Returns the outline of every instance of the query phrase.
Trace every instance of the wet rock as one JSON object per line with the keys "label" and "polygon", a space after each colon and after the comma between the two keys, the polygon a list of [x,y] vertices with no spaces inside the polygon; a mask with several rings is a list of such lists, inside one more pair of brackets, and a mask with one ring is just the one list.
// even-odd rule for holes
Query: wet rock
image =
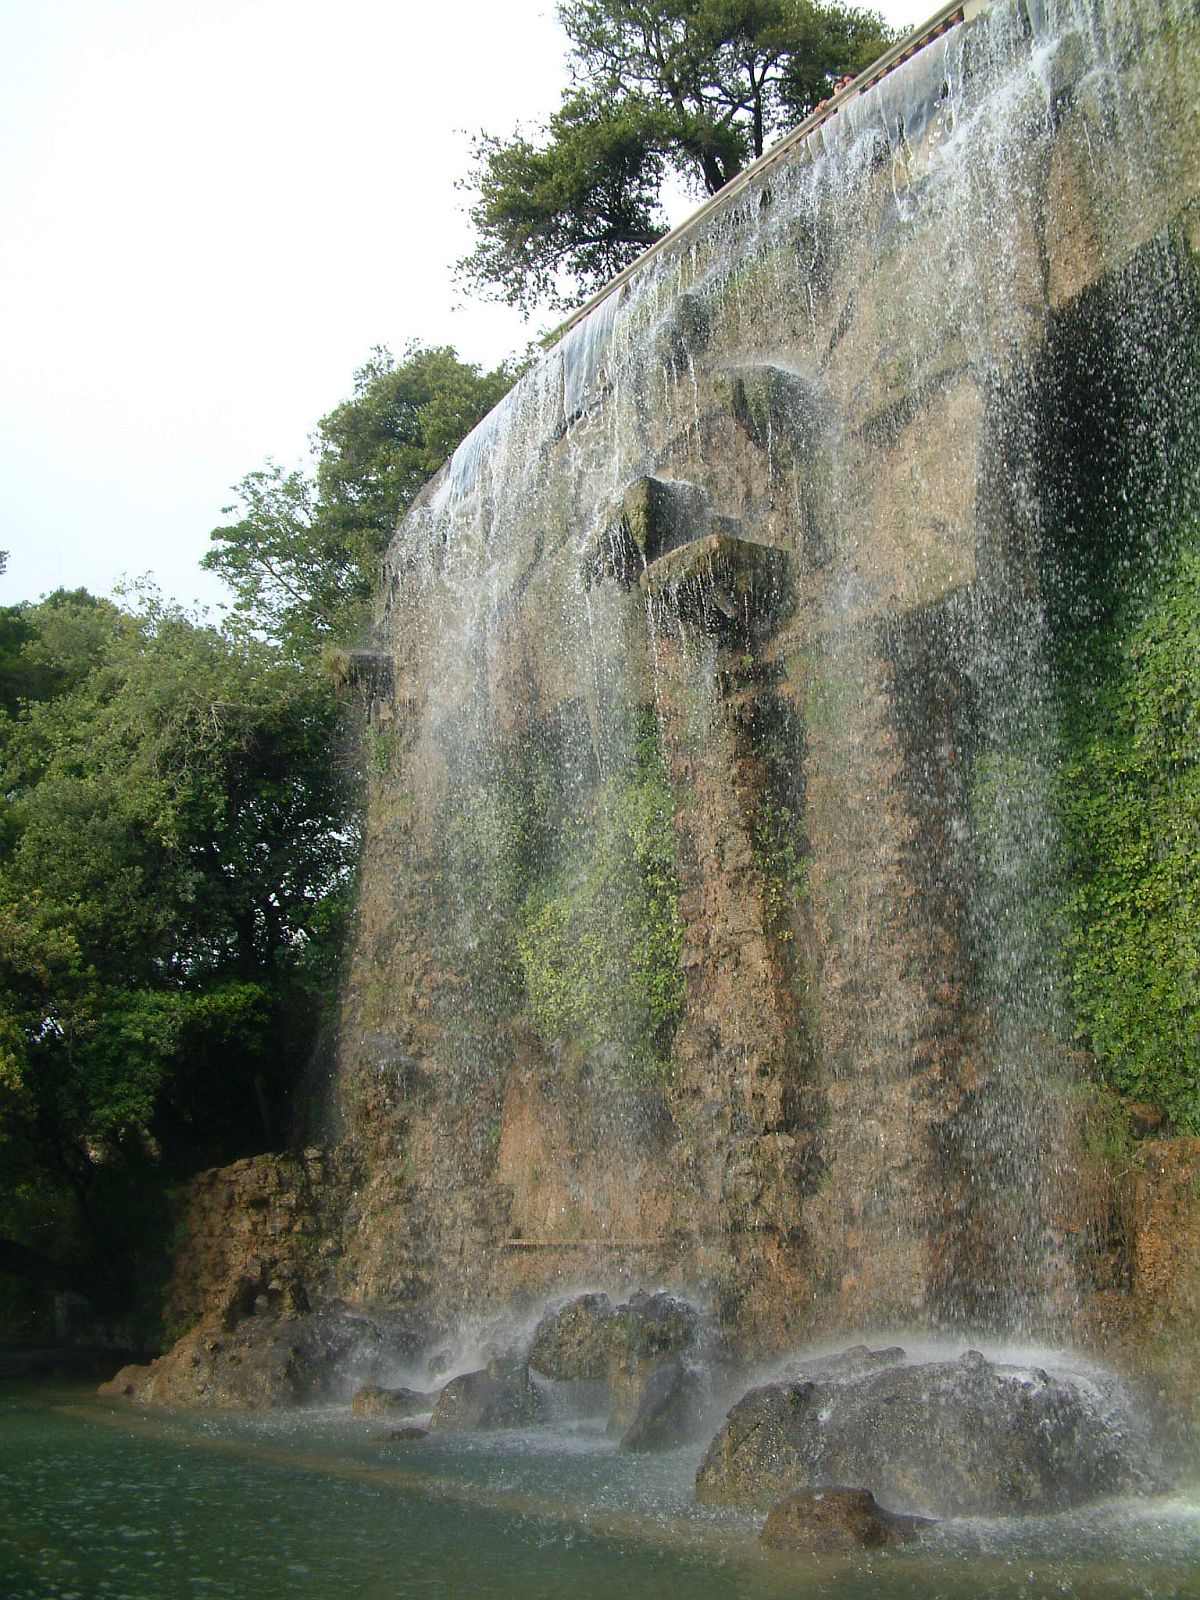
{"label": "wet rock", "polygon": [[658,603],[664,617],[693,623],[709,631],[722,632],[733,627],[755,635],[769,632],[790,600],[790,558],[786,551],[720,531],[677,547],[650,563],[638,580],[646,598]]}
{"label": "wet rock", "polygon": [[846,1377],[827,1376],[769,1385],[749,1392],[731,1411],[697,1471],[697,1496],[701,1501],[767,1509],[785,1494],[829,1484],[860,1484],[886,1503],[937,1516],[1055,1511],[1111,1494],[1150,1491],[1157,1479],[1146,1438],[1117,1384],[1096,1375],[1050,1374],[1039,1368],[994,1364],[976,1351],[957,1360],[887,1367]]}
{"label": "wet rock", "polygon": [[121,1393],[143,1404],[235,1410],[256,1410],[347,1397],[373,1365],[394,1365],[398,1353],[384,1314],[377,1318],[335,1301],[302,1317],[251,1315],[236,1322],[232,1330],[226,1329],[224,1316],[187,1334],[168,1353],[146,1366],[123,1369],[102,1392]]}
{"label": "wet rock", "polygon": [[444,1432],[463,1432],[535,1425],[544,1419],[544,1408],[540,1395],[524,1362],[494,1362],[486,1369],[461,1375],[451,1380],[441,1391],[430,1420],[430,1430]]}
{"label": "wet rock", "polygon": [[606,1293],[588,1293],[548,1313],[537,1326],[528,1353],[528,1363],[537,1373],[558,1380],[611,1381],[617,1370],[655,1361],[694,1346],[700,1325],[699,1313],[688,1301],[666,1292],[633,1294],[628,1301],[614,1307]]}
{"label": "wet rock", "polygon": [[437,1395],[404,1387],[390,1388],[374,1385],[365,1385],[357,1390],[353,1396],[351,1409],[355,1416],[372,1419],[418,1415],[430,1411],[436,1403]]}
{"label": "wet rock", "polygon": [[764,450],[789,448],[798,453],[807,453],[814,448],[825,425],[828,403],[816,384],[799,374],[774,364],[763,363],[729,368],[718,378],[718,391],[737,423],[754,443]]}
{"label": "wet rock", "polygon": [[893,1513],[878,1505],[870,1491],[862,1488],[822,1487],[794,1492],[772,1507],[760,1536],[762,1542],[774,1548],[826,1553],[878,1548],[915,1541],[922,1529],[934,1525],[930,1519]]}
{"label": "wet rock", "polygon": [[[651,1377],[668,1359],[695,1351],[701,1328],[700,1314],[690,1302],[667,1292],[633,1294],[628,1301],[615,1306],[606,1294],[588,1293],[550,1311],[539,1323],[527,1354],[530,1368],[562,1385],[578,1386],[579,1415],[609,1410],[608,1432],[624,1440],[644,1404],[664,1406],[662,1429],[671,1431],[667,1418],[674,1404],[682,1410],[690,1382],[676,1375],[679,1393],[672,1405],[666,1405],[666,1377],[652,1395],[646,1392]],[[562,1389],[553,1396],[557,1412],[572,1396]],[[629,1444],[627,1448],[672,1448],[667,1444]],[[647,1438],[654,1431],[647,1420]]]}
{"label": "wet rock", "polygon": [[632,584],[647,564],[675,547],[709,534],[714,520],[706,491],[693,483],[643,476],[626,487],[616,511],[584,566],[588,581],[610,577],[624,584]]}
{"label": "wet rock", "polygon": [[614,1314],[613,1357],[607,1376],[613,1397],[613,1408],[607,1425],[610,1435],[621,1437],[631,1428],[638,1413],[646,1387],[657,1368],[672,1357],[695,1351],[702,1324],[698,1310],[689,1302],[668,1292],[634,1295]]}
{"label": "wet rock", "polygon": [[98,1395],[107,1398],[131,1398],[135,1397],[149,1368],[143,1365],[131,1364],[120,1369],[113,1378],[101,1383],[97,1390]]}
{"label": "wet rock", "polygon": [[613,1361],[614,1321],[613,1304],[606,1294],[581,1294],[579,1298],[548,1312],[537,1325],[530,1346],[530,1367],[549,1378],[595,1381],[608,1378],[608,1369]]}
{"label": "wet rock", "polygon": [[415,1443],[427,1438],[429,1430],[416,1425],[410,1424],[387,1430],[383,1436],[383,1441],[389,1443]]}
{"label": "wet rock", "polygon": [[633,1418],[620,1440],[619,1448],[624,1451],[644,1453],[673,1450],[686,1444],[697,1436],[702,1422],[702,1385],[699,1371],[680,1357],[671,1356],[654,1368],[643,1382]]}
{"label": "wet rock", "polygon": [[590,1292],[548,1313],[538,1323],[528,1353],[528,1366],[547,1377],[558,1380],[606,1381],[613,1360],[618,1329],[609,1295]]}

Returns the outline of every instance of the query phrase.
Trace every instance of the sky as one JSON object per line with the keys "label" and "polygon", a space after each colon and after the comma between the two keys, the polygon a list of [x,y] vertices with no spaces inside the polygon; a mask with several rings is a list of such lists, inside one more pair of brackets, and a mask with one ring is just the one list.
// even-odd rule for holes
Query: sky
{"label": "sky", "polygon": [[[31,600],[61,585],[104,594],[149,576],[170,599],[220,609],[224,588],[198,565],[237,481],[271,457],[288,466],[304,464],[314,423],[351,392],[354,372],[381,343],[400,355],[410,341],[454,345],[462,358],[489,366],[524,348],[539,327],[505,306],[471,299],[453,281],[453,264],[472,247],[463,189],[473,132],[534,131],[554,108],[565,80],[565,41],[548,0],[82,0],[0,0],[0,548],[9,551],[0,604]],[[878,7],[895,26],[917,26],[937,0],[890,0]]]}

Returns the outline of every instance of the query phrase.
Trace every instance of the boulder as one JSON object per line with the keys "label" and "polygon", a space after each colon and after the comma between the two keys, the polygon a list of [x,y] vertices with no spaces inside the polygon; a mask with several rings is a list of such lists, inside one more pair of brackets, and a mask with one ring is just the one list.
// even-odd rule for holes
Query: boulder
{"label": "boulder", "polygon": [[355,1416],[371,1419],[412,1416],[431,1411],[437,1400],[437,1395],[404,1387],[390,1388],[374,1385],[365,1385],[357,1390],[352,1399],[352,1411]]}
{"label": "boulder", "polygon": [[615,1310],[610,1363],[607,1376],[614,1402],[607,1426],[610,1434],[621,1438],[633,1426],[648,1382],[658,1367],[673,1357],[694,1352],[701,1330],[700,1314],[690,1302],[664,1291],[651,1294],[637,1293]]}
{"label": "boulder", "polygon": [[150,1367],[144,1365],[130,1364],[120,1369],[113,1378],[101,1383],[97,1390],[98,1395],[107,1398],[131,1398],[135,1397]]}
{"label": "boulder", "polygon": [[[575,1386],[579,1414],[609,1411],[608,1432],[622,1438],[633,1426],[649,1379],[663,1362],[695,1350],[701,1327],[700,1314],[691,1303],[671,1292],[636,1293],[616,1307],[605,1293],[587,1293],[546,1313],[536,1329],[527,1355],[530,1368],[564,1386],[556,1398],[561,1406],[572,1398],[565,1385]],[[690,1379],[680,1387],[679,1405]]]}
{"label": "boulder", "polygon": [[974,1350],[955,1361],[889,1365],[875,1370],[860,1361],[850,1376],[818,1376],[756,1388],[734,1406],[703,1459],[697,1475],[697,1497],[704,1502],[768,1509],[784,1495],[837,1483],[863,1485],[885,1503],[934,1516],[1056,1511],[1108,1495],[1151,1491],[1157,1478],[1145,1433],[1116,1382],[1096,1374],[1049,1373],[1039,1368],[993,1363]]}
{"label": "boulder", "polygon": [[541,1397],[524,1362],[499,1361],[482,1370],[461,1375],[451,1380],[441,1391],[430,1420],[430,1430],[443,1432],[463,1432],[535,1425],[543,1420],[544,1410]]}
{"label": "boulder", "polygon": [[547,1313],[538,1324],[528,1351],[528,1365],[543,1376],[562,1381],[605,1381],[613,1361],[618,1330],[613,1307],[607,1294],[589,1292]]}
{"label": "boulder", "polygon": [[619,1447],[622,1451],[643,1453],[674,1450],[690,1442],[698,1435],[702,1422],[702,1385],[699,1370],[674,1354],[653,1368],[643,1383],[633,1418],[620,1440]]}
{"label": "boulder", "polygon": [[355,1375],[367,1375],[373,1366],[395,1366],[399,1350],[385,1321],[338,1302],[331,1302],[303,1316],[246,1315],[229,1327],[225,1307],[220,1316],[188,1333],[166,1354],[144,1367],[125,1368],[100,1391],[107,1395],[120,1394],[146,1404],[237,1410],[254,1410],[343,1398],[359,1385]]}
{"label": "boulder", "polygon": [[787,1496],[772,1508],[759,1538],[771,1548],[799,1550],[812,1553],[837,1553],[863,1549],[875,1549],[915,1540],[923,1528],[935,1525],[929,1519],[893,1513],[878,1505],[870,1490],[837,1486],[802,1490]]}
{"label": "boulder", "polygon": [[418,1442],[428,1437],[428,1430],[419,1426],[410,1424],[390,1429],[383,1434],[383,1441],[389,1443],[399,1442],[408,1443]]}

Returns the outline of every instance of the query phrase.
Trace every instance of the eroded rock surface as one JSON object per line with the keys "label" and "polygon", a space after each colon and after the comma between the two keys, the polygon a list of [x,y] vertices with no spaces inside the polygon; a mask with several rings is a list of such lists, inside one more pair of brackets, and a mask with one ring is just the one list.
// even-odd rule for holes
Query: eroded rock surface
{"label": "eroded rock surface", "polygon": [[543,1403],[526,1365],[520,1361],[492,1362],[488,1368],[454,1377],[442,1390],[430,1420],[430,1430],[443,1432],[464,1432],[536,1425],[544,1419]]}
{"label": "eroded rock surface", "polygon": [[773,1506],[759,1538],[773,1548],[825,1553],[878,1548],[915,1541],[922,1529],[933,1525],[929,1519],[893,1513],[880,1506],[867,1489],[836,1486],[797,1491]]}
{"label": "eroded rock surface", "polygon": [[767,1509],[786,1494],[836,1483],[867,1487],[885,1504],[934,1516],[1054,1511],[1112,1494],[1144,1492],[1155,1486],[1155,1468],[1144,1436],[1116,1384],[1095,1375],[1053,1374],[1039,1368],[996,1364],[973,1350],[957,1360],[889,1366],[847,1378],[817,1377],[756,1388],[736,1404],[709,1448],[697,1475],[697,1497],[703,1501]]}
{"label": "eroded rock surface", "polygon": [[402,1325],[386,1313],[368,1313],[333,1302],[302,1316],[273,1315],[267,1312],[242,1317],[231,1330],[219,1316],[181,1338],[169,1352],[146,1366],[124,1368],[98,1392],[108,1397],[126,1397],[144,1404],[236,1410],[254,1410],[345,1398],[368,1377],[402,1359],[407,1347]]}
{"label": "eroded rock surface", "polygon": [[437,1400],[437,1395],[404,1387],[390,1388],[377,1385],[364,1385],[355,1392],[352,1401],[352,1411],[355,1416],[371,1419],[406,1417],[418,1415],[431,1411]]}

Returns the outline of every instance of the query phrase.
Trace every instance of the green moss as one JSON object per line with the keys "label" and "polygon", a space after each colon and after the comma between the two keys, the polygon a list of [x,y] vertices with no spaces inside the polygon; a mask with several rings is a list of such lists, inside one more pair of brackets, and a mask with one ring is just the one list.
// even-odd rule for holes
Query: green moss
{"label": "green moss", "polygon": [[372,772],[378,776],[384,777],[391,771],[398,747],[398,741],[395,729],[391,724],[375,722],[368,724],[366,731],[366,746],[368,763]]}
{"label": "green moss", "polygon": [[653,715],[642,717],[626,763],[597,787],[585,809],[572,820],[557,867],[530,890],[519,911],[517,943],[530,1019],[547,1042],[639,1080],[661,1076],[667,1070],[670,1043],[683,1003],[684,981],[680,963],[683,927],[674,864],[673,805]]}
{"label": "green moss", "polygon": [[1107,1082],[1126,1096],[1162,1106],[1182,1131],[1200,1134],[1200,520],[1188,522],[1149,599],[1115,618],[1092,643],[1087,659],[1105,663],[1106,673],[1076,700],[1066,731],[1061,806],[1072,884],[1066,907],[1072,991],[1080,1028]]}
{"label": "green moss", "polygon": [[1120,1169],[1130,1167],[1135,1153],[1135,1144],[1126,1105],[1116,1093],[1100,1084],[1083,1083],[1074,1090],[1080,1101],[1084,1146],[1090,1156],[1108,1166]]}

